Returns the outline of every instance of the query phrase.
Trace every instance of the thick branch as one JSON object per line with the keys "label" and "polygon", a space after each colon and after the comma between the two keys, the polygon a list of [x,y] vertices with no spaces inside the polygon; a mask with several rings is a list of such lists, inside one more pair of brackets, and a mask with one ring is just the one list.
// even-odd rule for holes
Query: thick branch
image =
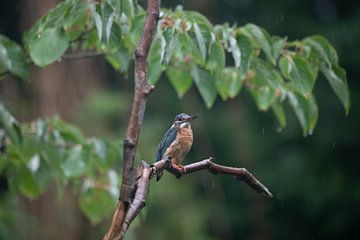
{"label": "thick branch", "polygon": [[123,236],[133,220],[140,212],[145,205],[146,199],[150,183],[150,179],[158,172],[167,169],[172,173],[178,178],[179,178],[183,175],[192,173],[203,170],[208,170],[211,174],[216,174],[220,173],[234,176],[236,180],[244,181],[248,185],[254,190],[259,193],[261,193],[269,197],[273,197],[272,193],[258,180],[248,171],[244,168],[237,168],[224,166],[217,164],[213,163],[213,159],[211,156],[210,158],[197,162],[184,166],[183,170],[180,170],[171,166],[170,160],[162,160],[157,162],[150,166],[144,161],[138,170],[137,191],[136,189],[134,200],[126,214],[123,226],[121,232],[121,236]]}
{"label": "thick branch", "polygon": [[149,51],[153,38],[160,12],[160,0],[148,0],[147,11],[147,15],[145,19],[144,28],[135,52],[135,89],[132,107],[125,140],[124,140],[123,163],[122,182],[120,192],[120,201],[115,213],[114,212],[112,223],[108,232],[105,236],[103,240],[123,239],[125,231],[120,231],[124,228],[127,229],[128,222],[123,221],[127,213],[132,207],[136,198],[134,199],[135,190],[137,180],[136,177],[135,156],[140,130],[144,116],[148,94],[155,88],[147,83],[147,59]]}

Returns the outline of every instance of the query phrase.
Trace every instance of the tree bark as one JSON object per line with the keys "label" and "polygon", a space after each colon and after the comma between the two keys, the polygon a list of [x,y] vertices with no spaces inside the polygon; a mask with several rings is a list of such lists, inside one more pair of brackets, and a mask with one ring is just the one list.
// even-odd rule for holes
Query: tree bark
{"label": "tree bark", "polygon": [[114,214],[110,228],[104,238],[106,240],[123,239],[124,235],[120,229],[123,229],[124,219],[128,210],[134,199],[134,195],[136,184],[136,173],[135,158],[140,129],[143,121],[147,101],[147,97],[154,87],[147,82],[147,59],[156,26],[159,19],[160,7],[160,0],[148,0],[147,9],[147,13],[142,34],[137,46],[135,53],[135,88],[133,101],[130,118],[127,130],[126,137],[124,141],[122,183],[120,193],[119,204]]}

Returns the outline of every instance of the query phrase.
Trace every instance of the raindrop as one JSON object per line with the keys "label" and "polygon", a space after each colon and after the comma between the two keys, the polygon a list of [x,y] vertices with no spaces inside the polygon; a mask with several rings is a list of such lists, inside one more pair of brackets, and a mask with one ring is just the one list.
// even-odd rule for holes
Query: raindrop
{"label": "raindrop", "polygon": [[215,181],[213,180],[211,184],[211,188],[215,188]]}
{"label": "raindrop", "polygon": [[262,133],[264,136],[265,132],[265,129],[263,127],[262,129]]}
{"label": "raindrop", "polygon": [[335,140],[332,145],[332,146],[334,149],[336,145]]}
{"label": "raindrop", "polygon": [[36,36],[39,38],[42,36],[39,34]]}
{"label": "raindrop", "polygon": [[58,60],[57,58],[57,62],[61,62],[62,60],[61,56]]}
{"label": "raindrop", "polygon": [[313,130],[312,129],[308,131],[308,134],[311,135],[313,134]]}
{"label": "raindrop", "polygon": [[276,130],[277,134],[278,133],[282,132],[282,128],[281,127],[277,127]]}

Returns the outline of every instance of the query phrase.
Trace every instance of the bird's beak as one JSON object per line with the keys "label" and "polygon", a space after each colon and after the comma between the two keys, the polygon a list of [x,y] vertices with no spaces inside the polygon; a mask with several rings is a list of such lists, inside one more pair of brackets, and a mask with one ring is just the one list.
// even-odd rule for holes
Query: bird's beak
{"label": "bird's beak", "polygon": [[190,116],[187,120],[187,121],[191,121],[197,118],[199,116],[197,115],[192,115],[194,116]]}

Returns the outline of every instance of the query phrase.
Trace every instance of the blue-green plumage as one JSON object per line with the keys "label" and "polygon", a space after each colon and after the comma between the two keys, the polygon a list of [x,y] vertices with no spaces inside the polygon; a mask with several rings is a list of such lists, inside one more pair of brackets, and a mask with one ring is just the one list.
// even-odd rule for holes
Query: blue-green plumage
{"label": "blue-green plumage", "polygon": [[175,141],[178,130],[178,128],[174,126],[173,126],[166,132],[161,141],[159,145],[157,150],[155,162],[162,160],[162,158],[164,154],[173,141]]}

